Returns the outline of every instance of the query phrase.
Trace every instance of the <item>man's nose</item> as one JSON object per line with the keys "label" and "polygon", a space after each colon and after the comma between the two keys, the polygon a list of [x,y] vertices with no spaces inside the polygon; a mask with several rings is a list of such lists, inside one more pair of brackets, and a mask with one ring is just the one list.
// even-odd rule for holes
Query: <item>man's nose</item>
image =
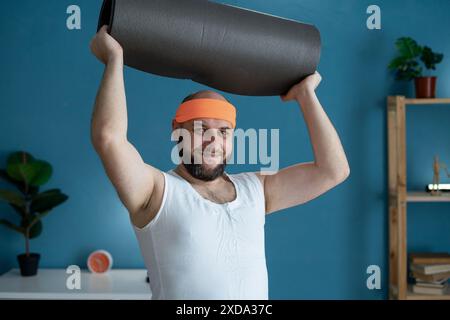
{"label": "man's nose", "polygon": [[218,142],[220,142],[220,131],[216,129],[209,129],[203,136],[203,141],[207,143]]}
{"label": "man's nose", "polygon": [[217,130],[213,133],[211,133],[204,137],[203,144],[203,148],[205,148],[207,147],[211,149],[212,148],[215,150],[221,150],[223,144],[220,136],[218,132],[218,130]]}

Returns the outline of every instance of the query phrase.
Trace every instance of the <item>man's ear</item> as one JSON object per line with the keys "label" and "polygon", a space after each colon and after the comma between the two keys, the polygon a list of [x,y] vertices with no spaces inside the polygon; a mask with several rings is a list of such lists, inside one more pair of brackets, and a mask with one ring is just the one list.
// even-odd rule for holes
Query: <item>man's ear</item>
{"label": "man's ear", "polygon": [[[174,118],[172,121],[172,131],[173,131],[179,128],[183,128],[183,125],[180,123],[176,122],[176,121]],[[183,137],[181,134],[178,139],[178,142],[176,143],[180,143],[183,139]]]}
{"label": "man's ear", "polygon": [[180,123],[176,122],[175,118],[173,119],[172,120],[172,131],[178,128],[181,128],[182,126]]}
{"label": "man's ear", "polygon": [[[182,124],[178,123],[174,118],[172,121],[172,131],[174,131],[179,128],[181,128],[183,127]],[[179,145],[183,140],[183,136],[181,134],[178,138],[177,144]],[[179,150],[179,157],[182,158],[183,156],[183,149]]]}

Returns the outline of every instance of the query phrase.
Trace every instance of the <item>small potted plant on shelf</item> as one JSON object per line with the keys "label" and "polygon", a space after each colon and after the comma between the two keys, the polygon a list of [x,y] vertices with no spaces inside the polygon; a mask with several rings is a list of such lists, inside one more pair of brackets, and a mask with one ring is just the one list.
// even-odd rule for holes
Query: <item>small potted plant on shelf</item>
{"label": "small potted plant on shelf", "polygon": [[43,192],[39,192],[39,188],[43,185],[48,182],[52,174],[52,167],[48,162],[36,159],[30,154],[23,151],[11,153],[7,160],[7,165],[6,169],[0,169],[0,177],[15,186],[20,192],[10,190],[0,189],[0,200],[6,201],[14,210],[18,214],[20,222],[18,225],[6,219],[0,219],[0,224],[23,235],[25,239],[25,253],[17,256],[22,276],[36,276],[40,257],[39,253],[30,253],[30,239],[35,238],[41,234],[43,228],[41,219],[46,215],[54,208],[67,200],[68,196],[64,194],[58,189],[51,189]]}
{"label": "small potted plant on shelf", "polygon": [[423,68],[418,61],[421,61],[427,70],[436,70],[436,64],[440,63],[443,58],[443,54],[433,52],[431,48],[427,46],[419,46],[416,41],[409,37],[401,37],[395,42],[399,55],[391,61],[388,67],[391,70],[395,71],[396,79],[409,81],[414,79],[415,85],[416,98],[436,98],[436,85],[437,77],[429,75],[423,76]]}

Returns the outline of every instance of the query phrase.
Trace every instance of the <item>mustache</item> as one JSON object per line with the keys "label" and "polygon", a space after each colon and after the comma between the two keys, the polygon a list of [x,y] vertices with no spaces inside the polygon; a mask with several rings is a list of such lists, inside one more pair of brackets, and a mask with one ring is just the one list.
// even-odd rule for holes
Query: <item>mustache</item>
{"label": "mustache", "polygon": [[225,153],[220,149],[215,149],[211,150],[207,148],[203,149],[194,149],[192,152],[191,156],[196,156],[194,155],[201,156],[212,156],[214,155],[216,157],[224,157]]}

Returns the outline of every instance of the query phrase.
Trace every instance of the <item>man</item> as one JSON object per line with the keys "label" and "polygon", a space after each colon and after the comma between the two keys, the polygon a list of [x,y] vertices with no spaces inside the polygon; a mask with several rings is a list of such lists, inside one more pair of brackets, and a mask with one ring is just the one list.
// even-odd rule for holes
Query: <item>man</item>
{"label": "man", "polygon": [[[201,163],[184,160],[174,169],[165,173],[144,162],[138,152],[127,139],[127,116],[123,74],[123,52],[121,46],[108,34],[105,25],[95,36],[91,43],[91,50],[98,59],[105,64],[105,71],[96,99],[92,120],[91,135],[93,144],[120,199],[128,211],[147,267],[154,299],[268,299],[267,274],[264,246],[264,227],[265,215],[310,201],[345,180],[349,174],[349,166],[338,136],[315,94],[315,90],[322,79],[317,72],[291,88],[286,95],[281,96],[282,101],[296,100],[299,104],[308,127],[315,158],[314,162],[300,163],[283,169],[272,175],[251,172],[229,175],[224,170],[226,161],[232,150],[232,133],[235,126],[236,108],[221,95],[213,91],[206,90],[190,95],[181,103],[172,122],[173,129],[184,129],[191,133],[191,141],[180,139],[181,146],[190,146],[179,153],[189,152],[187,159],[201,158]],[[211,134],[209,139],[202,139],[205,130]],[[201,121],[200,130],[194,126],[194,121]]]}

